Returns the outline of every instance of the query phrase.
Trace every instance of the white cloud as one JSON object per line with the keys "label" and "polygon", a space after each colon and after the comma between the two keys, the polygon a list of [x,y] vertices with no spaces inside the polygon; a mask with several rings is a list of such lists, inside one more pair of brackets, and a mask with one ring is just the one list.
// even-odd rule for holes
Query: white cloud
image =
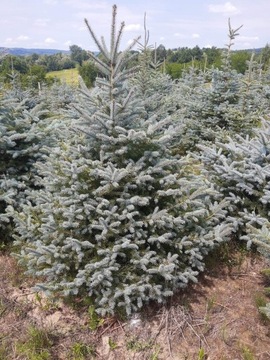
{"label": "white cloud", "polygon": [[30,39],[28,36],[24,35],[20,35],[15,38],[9,37],[5,39],[4,44],[5,46],[9,47],[13,46],[17,46],[19,42],[26,41]]}
{"label": "white cloud", "polygon": [[6,44],[10,44],[14,43],[14,42],[13,38],[9,37],[5,39],[4,43]]}
{"label": "white cloud", "polygon": [[142,29],[140,28],[142,28],[140,24],[130,24],[126,26],[125,26],[124,30],[127,31],[138,31]]}
{"label": "white cloud", "polygon": [[196,39],[194,38],[200,38],[200,35],[196,33],[194,33],[193,35],[192,33],[192,38]]}
{"label": "white cloud", "polygon": [[85,25],[81,26],[79,26],[78,29],[80,31],[86,31],[87,29]]}
{"label": "white cloud", "polygon": [[260,40],[258,36],[238,36],[235,40],[235,42],[243,48],[248,48],[256,46],[256,42],[258,42]]}
{"label": "white cloud", "polygon": [[44,3],[48,5],[54,5],[58,4],[58,0],[44,0]]}
{"label": "white cloud", "polygon": [[[93,1],[91,2],[83,0],[65,0],[65,5],[70,6],[72,6],[78,9],[85,10],[89,9],[94,10],[106,10],[108,7],[108,5],[106,1],[101,1],[95,2]],[[49,1],[54,1],[52,0],[46,0]]]}
{"label": "white cloud", "polygon": [[235,39],[237,40],[243,42],[241,41],[246,41],[251,42],[258,41],[259,39],[259,37],[257,36],[249,36],[251,37],[247,36],[239,36]]}
{"label": "white cloud", "polygon": [[50,19],[40,18],[39,18],[35,20],[34,25],[37,26],[42,27],[46,27],[50,21]]}
{"label": "white cloud", "polygon": [[211,4],[208,6],[209,12],[216,13],[220,13],[227,16],[228,15],[232,15],[237,14],[240,12],[239,9],[230,2],[226,2],[225,4]]}
{"label": "white cloud", "polygon": [[9,20],[7,19],[0,19],[0,24],[3,25],[9,24]]}
{"label": "white cloud", "polygon": [[52,38],[46,38],[45,41],[46,44],[50,44],[57,43],[55,42],[57,41]]}
{"label": "white cloud", "polygon": [[178,32],[173,34],[175,37],[181,38],[183,39],[186,38],[186,35],[185,35],[181,33]]}
{"label": "white cloud", "polygon": [[129,39],[127,42],[127,46],[130,46],[134,41],[134,39]]}
{"label": "white cloud", "polygon": [[29,37],[24,35],[21,35],[17,37],[17,40],[21,41],[25,41],[31,39]]}
{"label": "white cloud", "polygon": [[68,46],[72,45],[72,42],[69,40],[64,43],[65,46]]}

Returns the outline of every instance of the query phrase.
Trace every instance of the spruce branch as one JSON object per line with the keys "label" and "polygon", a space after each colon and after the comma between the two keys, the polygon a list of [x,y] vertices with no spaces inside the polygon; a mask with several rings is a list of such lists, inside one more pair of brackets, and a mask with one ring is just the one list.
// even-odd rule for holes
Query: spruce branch
{"label": "spruce branch", "polygon": [[125,24],[126,23],[122,22],[119,30],[117,38],[115,42],[114,48],[111,54],[111,60],[113,67],[115,64],[118,53],[118,51],[120,43],[122,37],[123,31]]}
{"label": "spruce branch", "polygon": [[86,25],[95,43],[100,51],[109,62],[110,58],[109,60],[108,55],[104,50],[102,45],[97,38],[94,32],[89,24],[88,20],[86,19],[84,19]]}
{"label": "spruce branch", "polygon": [[104,75],[108,76],[110,75],[110,71],[111,71],[109,66],[104,62],[96,56],[90,52],[88,53],[90,57],[91,57],[95,64],[98,68]]}
{"label": "spruce branch", "polygon": [[117,6],[115,5],[113,5],[112,16],[111,34],[111,39],[110,50],[111,60],[113,55],[115,51],[115,36],[116,26],[116,22]]}
{"label": "spruce branch", "polygon": [[106,44],[104,37],[105,36],[101,36],[101,41],[103,48],[104,51],[107,55],[106,59],[107,57],[109,60],[110,56],[109,51]]}
{"label": "spruce branch", "polygon": [[144,42],[143,44],[138,41],[137,42],[141,48],[143,50],[141,51],[145,51],[148,48],[149,38],[150,37],[149,30],[147,30],[146,23],[146,12],[144,15]]}
{"label": "spruce branch", "polygon": [[238,31],[244,26],[242,25],[236,29],[232,29],[230,21],[230,17],[228,20],[229,32],[229,36],[231,40],[236,39],[234,38],[240,34],[238,33],[236,32]]}
{"label": "spruce branch", "polygon": [[233,40],[239,35],[238,31],[244,26],[242,25],[236,29],[233,29],[231,26],[230,18],[228,19],[229,33],[228,35],[229,39],[229,43],[227,44],[226,45],[228,49],[228,52],[230,52],[231,48],[234,44],[232,41]]}

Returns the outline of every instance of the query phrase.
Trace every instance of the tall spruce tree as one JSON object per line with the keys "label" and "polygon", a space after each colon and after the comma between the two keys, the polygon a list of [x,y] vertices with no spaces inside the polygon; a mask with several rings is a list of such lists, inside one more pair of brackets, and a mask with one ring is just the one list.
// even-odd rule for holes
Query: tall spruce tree
{"label": "tall spruce tree", "polygon": [[180,158],[172,155],[171,142],[177,128],[170,116],[150,114],[145,120],[145,108],[141,103],[141,94],[131,79],[134,75],[134,69],[126,67],[130,50],[137,40],[126,51],[118,52],[124,24],[116,32],[116,5],[112,13],[111,42],[108,50],[103,38],[99,41],[88,22],[87,26],[104,59],[92,57],[104,77],[96,79],[96,87],[92,89],[82,88],[81,103],[74,106],[79,115],[75,131],[46,157],[46,161],[37,163],[37,171],[43,182],[43,188],[32,192],[29,196],[29,204],[24,206],[22,212],[17,213],[17,242],[22,248],[19,258],[26,266],[30,275],[42,277],[43,282],[36,285],[36,289],[59,295],[87,296],[91,299],[97,312],[103,315],[123,309],[129,315],[151,300],[163,301],[190,281],[196,281],[197,274],[204,269],[204,257],[218,244],[229,239],[231,226],[222,222],[226,216],[226,203],[220,200],[220,194],[187,157]]}

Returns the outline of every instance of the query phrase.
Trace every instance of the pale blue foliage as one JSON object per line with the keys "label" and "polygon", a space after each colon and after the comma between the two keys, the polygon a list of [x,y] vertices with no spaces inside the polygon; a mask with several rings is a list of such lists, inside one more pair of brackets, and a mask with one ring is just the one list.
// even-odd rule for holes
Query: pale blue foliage
{"label": "pale blue foliage", "polygon": [[249,246],[253,243],[257,245],[262,252],[269,256],[270,252],[269,231],[269,226],[270,176],[270,126],[268,121],[264,120],[260,128],[255,129],[253,138],[237,136],[236,140],[230,139],[226,144],[217,143],[215,147],[198,146],[202,150],[201,159],[205,165],[205,171],[212,180],[218,185],[220,190],[229,202],[230,220],[233,224],[241,239],[247,241]]}
{"label": "pale blue foliage", "polygon": [[104,74],[104,78],[96,80],[96,88],[89,90],[82,86],[80,102],[73,105],[77,113],[68,137],[35,165],[39,178],[42,182],[42,188],[29,192],[28,201],[16,215],[17,232],[16,241],[23,248],[18,258],[27,268],[30,275],[41,277],[45,280],[35,288],[56,294],[86,296],[91,297],[97,312],[103,315],[123,309],[129,315],[151,300],[162,302],[180,288],[197,279],[198,273],[204,269],[204,257],[220,243],[229,240],[233,225],[225,223],[227,203],[206,177],[202,175],[200,165],[189,157],[174,156],[172,152],[180,138],[181,128],[178,121],[169,114],[169,97],[160,102],[160,96],[154,101],[153,83],[158,87],[163,81],[163,89],[172,88],[172,81],[162,74],[150,72],[148,84],[149,88],[140,89],[130,78],[136,76],[137,69],[127,69],[128,51],[120,54],[116,51],[123,29],[122,25],[117,36],[115,30],[116,7],[113,11],[112,36],[110,52],[98,41],[88,23],[89,30],[106,59],[97,61],[99,68]]}

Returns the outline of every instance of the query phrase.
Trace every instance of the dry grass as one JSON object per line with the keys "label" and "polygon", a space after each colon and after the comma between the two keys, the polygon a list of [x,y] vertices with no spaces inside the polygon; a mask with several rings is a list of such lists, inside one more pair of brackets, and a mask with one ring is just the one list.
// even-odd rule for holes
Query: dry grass
{"label": "dry grass", "polygon": [[260,270],[266,267],[265,259],[255,255],[243,255],[235,254],[237,261],[232,261],[229,267],[227,262],[220,265],[216,264],[201,276],[199,283],[189,287],[187,291],[175,295],[165,307],[152,304],[144,309],[140,315],[128,321],[121,321],[115,318],[107,318],[97,324],[97,329],[91,330],[89,314],[87,307],[76,310],[60,301],[56,303],[35,294],[31,290],[32,280],[25,278],[13,259],[7,255],[0,256],[0,360],[18,359],[43,360],[75,360],[92,359],[115,360],[163,360],[167,359],[184,360],[254,360],[270,360],[269,324],[261,318],[257,307],[258,297],[263,297],[264,282]]}

